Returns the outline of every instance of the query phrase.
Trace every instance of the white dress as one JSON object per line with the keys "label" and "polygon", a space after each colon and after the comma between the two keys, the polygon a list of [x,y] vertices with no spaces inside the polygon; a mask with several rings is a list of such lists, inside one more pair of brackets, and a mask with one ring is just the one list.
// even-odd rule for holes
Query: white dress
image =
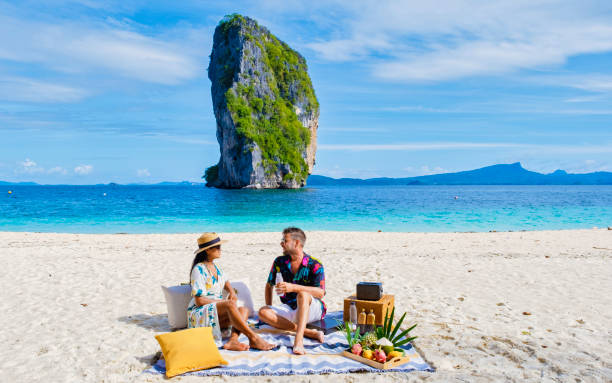
{"label": "white dress", "polygon": [[187,316],[188,328],[201,327],[212,327],[212,332],[215,339],[216,343],[220,343],[222,339],[220,325],[217,312],[216,303],[212,303],[198,307],[195,302],[195,297],[201,296],[212,299],[219,300],[223,299],[223,290],[226,280],[224,273],[218,266],[213,264],[215,266],[218,278],[211,274],[204,263],[198,263],[193,269],[191,275],[191,293],[192,297],[187,310]]}

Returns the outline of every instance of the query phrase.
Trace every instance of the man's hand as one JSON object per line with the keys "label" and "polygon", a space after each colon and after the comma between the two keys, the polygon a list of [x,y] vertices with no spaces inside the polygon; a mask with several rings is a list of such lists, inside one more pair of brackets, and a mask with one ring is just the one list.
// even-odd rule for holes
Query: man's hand
{"label": "man's hand", "polygon": [[296,292],[297,288],[295,284],[293,284],[285,282],[280,282],[275,286],[277,294],[281,295],[292,292]]}

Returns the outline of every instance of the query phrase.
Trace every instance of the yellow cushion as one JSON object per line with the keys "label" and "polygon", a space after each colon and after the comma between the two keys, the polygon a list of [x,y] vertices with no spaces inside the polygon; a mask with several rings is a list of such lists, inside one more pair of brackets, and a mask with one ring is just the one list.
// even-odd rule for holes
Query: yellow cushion
{"label": "yellow cushion", "polygon": [[213,337],[211,327],[198,327],[159,335],[155,336],[161,347],[164,357],[166,365],[166,376],[169,378],[187,372],[211,368],[227,363],[220,354]]}

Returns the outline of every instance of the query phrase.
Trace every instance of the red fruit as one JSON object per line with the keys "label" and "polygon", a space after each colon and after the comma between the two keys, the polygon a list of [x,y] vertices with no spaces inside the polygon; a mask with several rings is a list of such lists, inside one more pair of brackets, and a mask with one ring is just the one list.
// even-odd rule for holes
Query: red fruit
{"label": "red fruit", "polygon": [[361,344],[357,343],[353,345],[351,349],[351,352],[356,355],[361,355],[361,354],[363,350]]}
{"label": "red fruit", "polygon": [[386,356],[385,352],[381,349],[376,349],[378,350],[375,350],[373,355],[375,360],[381,363],[385,363],[386,361]]}

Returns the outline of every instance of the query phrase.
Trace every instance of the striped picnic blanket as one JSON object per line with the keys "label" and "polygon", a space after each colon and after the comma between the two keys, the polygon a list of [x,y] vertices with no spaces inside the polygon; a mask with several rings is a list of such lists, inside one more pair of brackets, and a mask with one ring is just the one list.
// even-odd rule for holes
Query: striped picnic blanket
{"label": "striped picnic blanket", "polygon": [[[187,373],[186,375],[206,376],[217,375],[239,376],[248,375],[297,375],[335,373],[364,372],[389,372],[434,371],[409,343],[404,349],[406,356],[410,357],[410,361],[402,366],[388,370],[380,370],[342,356],[341,352],[349,347],[344,336],[341,332],[335,332],[325,336],[325,343],[320,343],[304,338],[304,344],[307,354],[302,356],[292,355],[292,348],[294,336],[284,333],[259,333],[268,342],[276,344],[281,347],[271,351],[250,350],[243,352],[229,351],[220,349],[222,356],[230,364],[215,368]],[[157,374],[165,374],[165,363],[162,358],[152,367],[144,371],[144,373]],[[249,342],[243,334],[239,340]]]}

